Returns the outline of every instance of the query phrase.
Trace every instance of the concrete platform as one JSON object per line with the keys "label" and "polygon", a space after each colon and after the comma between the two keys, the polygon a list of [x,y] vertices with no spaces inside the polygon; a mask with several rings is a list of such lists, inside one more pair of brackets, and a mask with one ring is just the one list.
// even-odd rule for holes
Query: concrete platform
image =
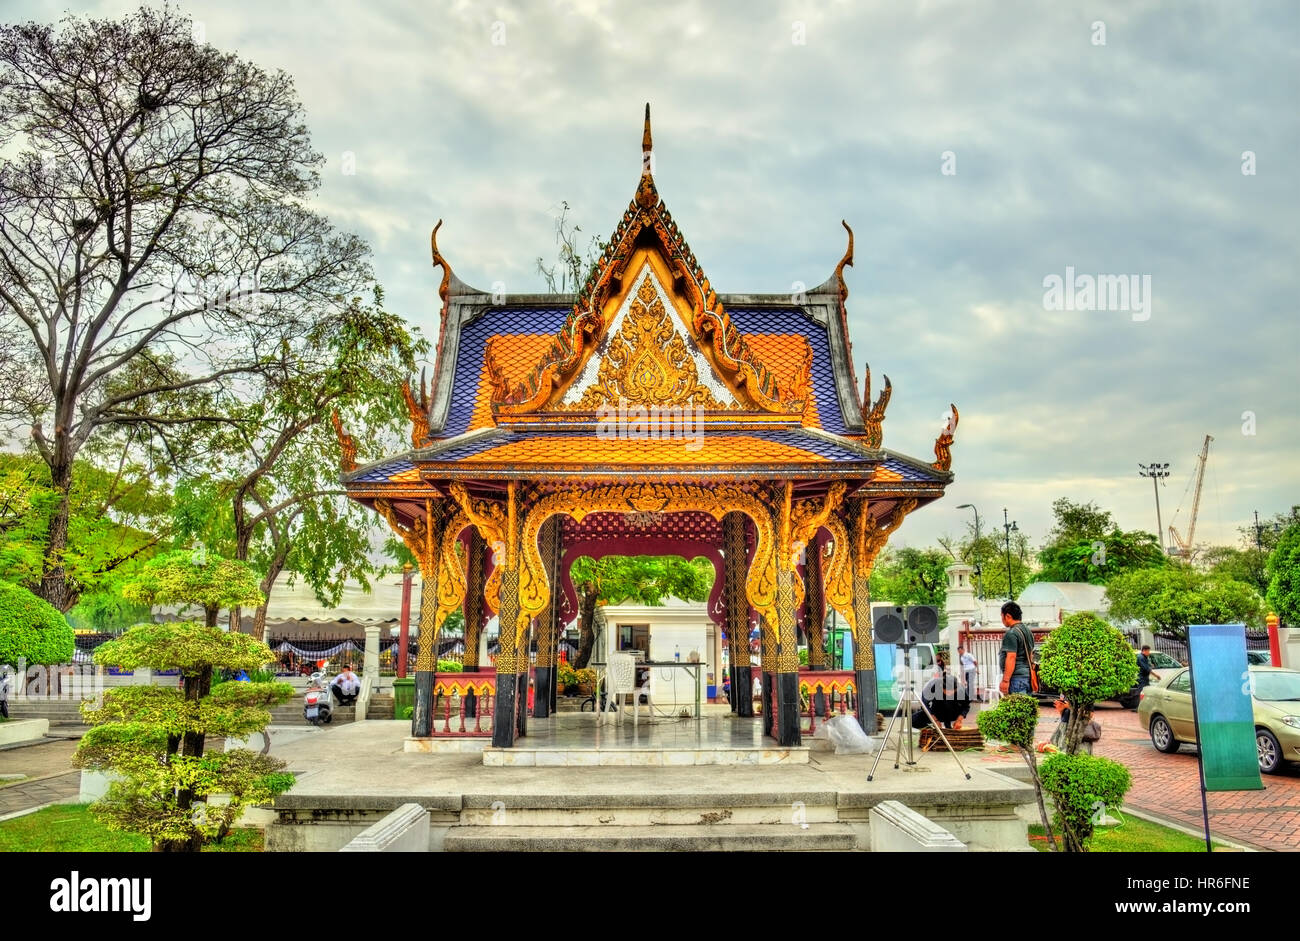
{"label": "concrete platform", "polygon": [[[873,782],[866,782],[871,757],[807,751],[801,763],[714,765],[547,766],[539,765],[484,766],[482,753],[429,754],[405,752],[409,721],[371,721],[326,729],[271,748],[299,776],[295,787],[274,802],[278,820],[266,830],[269,851],[334,851],[398,806],[414,801],[430,812],[430,850],[516,849],[534,847],[574,850],[605,847],[648,849],[724,848],[771,849],[845,849],[845,832],[853,833],[853,849],[870,849],[869,811],[881,800],[898,800],[951,832],[972,850],[1027,850],[1026,828],[1016,809],[1033,801],[1033,789],[995,771],[1010,764],[1005,756],[962,755],[972,774],[968,782],[948,755],[926,754],[914,770],[894,770],[890,758],[883,759]],[[664,827],[691,827],[686,843]],[[756,720],[723,720],[743,726],[758,727]],[[756,834],[739,828],[762,827]]]}
{"label": "concrete platform", "polygon": [[808,746],[784,748],[762,735],[760,723],[716,714],[697,719],[652,719],[598,722],[594,713],[561,713],[542,720],[530,719],[527,733],[508,749],[492,747],[488,737],[407,738],[403,750],[414,753],[481,752],[485,767],[518,767],[671,766],[808,763]]}

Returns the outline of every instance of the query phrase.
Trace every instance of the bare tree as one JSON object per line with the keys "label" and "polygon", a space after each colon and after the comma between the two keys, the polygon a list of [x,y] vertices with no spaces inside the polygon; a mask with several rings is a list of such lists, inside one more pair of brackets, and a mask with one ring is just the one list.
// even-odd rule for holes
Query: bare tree
{"label": "bare tree", "polygon": [[[321,156],[313,151],[292,80],[194,41],[191,21],[173,9],[143,9],[119,21],[66,18],[57,30],[35,23],[0,27],[0,137],[16,144],[16,154],[0,160],[0,323],[21,329],[25,347],[9,351],[24,395],[4,400],[10,417],[24,421],[64,500],[50,520],[39,594],[63,611],[77,600],[62,565],[74,460],[97,429],[135,425],[161,437],[195,420],[222,420],[222,414],[175,413],[164,406],[178,393],[202,389],[209,404],[239,395],[241,383],[264,368],[268,355],[308,331],[323,309],[342,305],[370,284],[366,245],[353,236],[336,233],[302,202],[318,187]],[[114,382],[129,369],[132,383]]]}

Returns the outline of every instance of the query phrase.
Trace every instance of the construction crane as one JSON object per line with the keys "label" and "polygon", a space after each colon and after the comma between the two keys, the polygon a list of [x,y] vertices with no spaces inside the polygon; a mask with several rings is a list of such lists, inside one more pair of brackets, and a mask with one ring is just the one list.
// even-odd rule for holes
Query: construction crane
{"label": "construction crane", "polygon": [[1194,537],[1205,469],[1207,461],[1209,448],[1213,438],[1207,434],[1200,452],[1195,480],[1193,500],[1186,541],[1181,537],[1172,522],[1168,529],[1171,545],[1168,551],[1170,556],[1191,560],[1194,553]]}

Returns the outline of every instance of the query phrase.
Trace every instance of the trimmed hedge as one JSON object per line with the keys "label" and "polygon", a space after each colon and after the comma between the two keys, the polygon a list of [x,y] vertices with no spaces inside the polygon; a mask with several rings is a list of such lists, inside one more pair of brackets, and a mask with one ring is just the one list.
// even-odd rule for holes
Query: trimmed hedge
{"label": "trimmed hedge", "polygon": [[1041,763],[1040,772],[1043,788],[1052,798],[1057,809],[1056,818],[1065,833],[1067,851],[1086,851],[1086,842],[1092,835],[1095,823],[1109,808],[1118,806],[1131,786],[1131,774],[1126,766],[1100,756],[1058,753],[1050,755]]}
{"label": "trimmed hedge", "polygon": [[40,664],[44,665],[71,662],[74,650],[74,634],[63,615],[54,607],[25,588],[6,582],[0,582],[0,664],[18,665],[21,660],[28,665]]}

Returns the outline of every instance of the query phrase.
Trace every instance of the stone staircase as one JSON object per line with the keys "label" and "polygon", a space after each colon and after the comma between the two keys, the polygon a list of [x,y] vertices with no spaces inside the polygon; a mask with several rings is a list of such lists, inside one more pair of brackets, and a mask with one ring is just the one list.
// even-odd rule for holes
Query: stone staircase
{"label": "stone staircase", "polygon": [[805,800],[793,801],[783,794],[713,794],[696,792],[655,794],[653,803],[638,807],[639,800],[627,794],[502,796],[491,802],[487,796],[466,794],[458,823],[445,831],[441,848],[449,852],[529,851],[533,852],[612,851],[618,852],[741,851],[841,851],[857,849],[859,838],[854,826],[840,820],[834,793],[804,795]]}
{"label": "stone staircase", "polygon": [[10,716],[15,719],[47,719],[51,726],[62,725],[85,726],[79,708],[81,702],[67,699],[16,698],[8,701]]}
{"label": "stone staircase", "polygon": [[369,701],[366,718],[378,720],[390,720],[394,718],[395,705],[394,696],[390,693],[373,695]]}
{"label": "stone staircase", "polygon": [[[302,696],[298,695],[287,702],[270,710],[272,718],[271,725],[309,725],[303,714],[304,706]],[[331,724],[350,723],[355,720],[355,706],[337,706],[333,711]]]}

